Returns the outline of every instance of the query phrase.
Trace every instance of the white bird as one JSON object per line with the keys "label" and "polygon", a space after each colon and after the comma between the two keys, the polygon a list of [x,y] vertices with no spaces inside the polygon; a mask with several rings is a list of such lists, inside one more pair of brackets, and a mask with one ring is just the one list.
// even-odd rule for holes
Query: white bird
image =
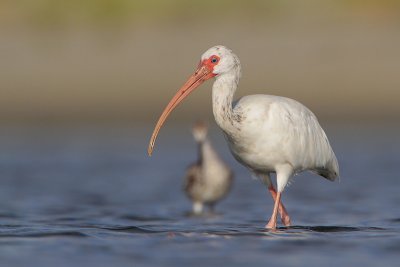
{"label": "white bird", "polygon": [[[215,81],[212,88],[212,101],[215,120],[223,132],[233,156],[242,164],[258,175],[267,186],[275,201],[271,217],[265,228],[276,229],[278,211],[285,226],[290,226],[290,218],[281,201],[281,194],[291,178],[296,174],[308,170],[333,181],[339,174],[339,168],[336,157],[330,145],[327,137],[314,114],[302,104],[289,98],[269,95],[254,95],[246,96],[233,103],[233,97],[238,85],[241,74],[241,67],[238,57],[229,49],[223,46],[216,46],[209,49],[202,55],[197,70],[174,96],[164,110],[156,125],[148,147],[148,152],[151,156],[154,146],[155,140],[162,125],[172,110],[187,96],[202,83],[215,76]],[[276,172],[277,188],[276,192],[269,176]]]}
{"label": "white bird", "polygon": [[203,122],[199,121],[194,126],[192,131],[194,138],[197,143],[199,156],[198,161],[189,167],[185,176],[184,189],[187,195],[193,201],[193,213],[198,214],[202,213],[204,204],[213,209],[215,204],[227,195],[231,187],[233,174],[229,167],[222,161],[212,146],[207,137],[207,125]]}

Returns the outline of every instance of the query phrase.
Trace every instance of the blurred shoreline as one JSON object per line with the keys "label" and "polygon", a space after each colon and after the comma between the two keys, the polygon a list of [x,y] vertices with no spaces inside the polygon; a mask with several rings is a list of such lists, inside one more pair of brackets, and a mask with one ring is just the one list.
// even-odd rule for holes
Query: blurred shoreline
{"label": "blurred shoreline", "polygon": [[[204,19],[200,16],[186,18],[183,14],[191,7],[184,7],[171,15],[148,14],[136,20],[104,25],[94,22],[97,26],[80,21],[64,26],[57,24],[53,27],[29,25],[27,21],[10,20],[0,25],[0,124],[27,123],[59,124],[66,123],[153,123],[171,97],[194,69],[202,53],[212,45],[225,44],[237,53],[242,63],[243,76],[235,97],[259,93],[286,96],[300,101],[312,110],[321,121],[366,121],[391,121],[400,119],[400,81],[399,77],[400,61],[400,20],[398,14],[387,8],[350,8],[345,11],[324,5],[284,8],[280,6],[266,8],[265,14],[255,12],[253,18],[250,8],[242,13],[237,5],[221,20]],[[207,82],[173,113],[171,120],[187,121],[200,117],[212,118],[211,103],[211,83]],[[212,12],[210,16],[215,19],[217,15]]]}

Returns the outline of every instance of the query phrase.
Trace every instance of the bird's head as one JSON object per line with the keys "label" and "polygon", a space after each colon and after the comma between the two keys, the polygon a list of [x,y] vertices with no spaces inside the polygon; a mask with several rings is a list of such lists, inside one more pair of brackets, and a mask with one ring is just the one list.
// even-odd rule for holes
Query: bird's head
{"label": "bird's head", "polygon": [[240,63],[238,58],[231,50],[224,46],[219,45],[209,48],[202,56],[198,68],[204,67],[208,69],[213,75],[212,77],[218,76],[229,73],[233,72],[240,75]]}
{"label": "bird's head", "polygon": [[192,129],[193,136],[196,142],[200,143],[205,141],[207,136],[208,128],[206,122],[202,121],[197,121],[194,125]]}
{"label": "bird's head", "polygon": [[151,156],[158,133],[168,116],[177,105],[185,98],[205,81],[216,76],[217,79],[225,75],[234,75],[238,82],[240,75],[240,65],[239,60],[235,54],[229,49],[221,45],[219,46],[215,46],[209,49],[203,54],[196,70],[188,79],[185,84],[181,87],[165,108],[158,121],[153,132],[148,148],[148,154]]}

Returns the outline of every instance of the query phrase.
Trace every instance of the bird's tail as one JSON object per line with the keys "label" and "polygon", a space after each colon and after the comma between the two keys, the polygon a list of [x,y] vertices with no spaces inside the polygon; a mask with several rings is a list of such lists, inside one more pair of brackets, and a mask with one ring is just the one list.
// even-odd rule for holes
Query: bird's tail
{"label": "bird's tail", "polygon": [[313,171],[317,173],[317,174],[331,181],[333,181],[338,177],[340,176],[339,171],[339,167],[337,159],[335,155],[333,153],[333,156],[326,166],[322,167],[323,168],[318,168]]}

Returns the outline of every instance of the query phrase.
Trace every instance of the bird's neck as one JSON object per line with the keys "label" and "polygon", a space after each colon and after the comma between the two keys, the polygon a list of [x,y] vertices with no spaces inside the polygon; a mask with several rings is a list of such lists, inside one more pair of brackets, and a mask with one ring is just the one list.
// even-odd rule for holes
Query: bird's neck
{"label": "bird's neck", "polygon": [[213,85],[212,91],[213,113],[216,121],[220,128],[225,132],[229,134],[237,128],[235,126],[236,122],[236,115],[233,109],[233,100],[234,94],[237,88],[239,80],[239,76],[234,73],[227,73],[222,76],[217,77],[217,78]]}
{"label": "bird's neck", "polygon": [[199,161],[204,164],[211,161],[212,162],[217,161],[219,160],[218,156],[212,147],[211,143],[207,140],[209,139],[205,139],[205,140],[198,142]]}

